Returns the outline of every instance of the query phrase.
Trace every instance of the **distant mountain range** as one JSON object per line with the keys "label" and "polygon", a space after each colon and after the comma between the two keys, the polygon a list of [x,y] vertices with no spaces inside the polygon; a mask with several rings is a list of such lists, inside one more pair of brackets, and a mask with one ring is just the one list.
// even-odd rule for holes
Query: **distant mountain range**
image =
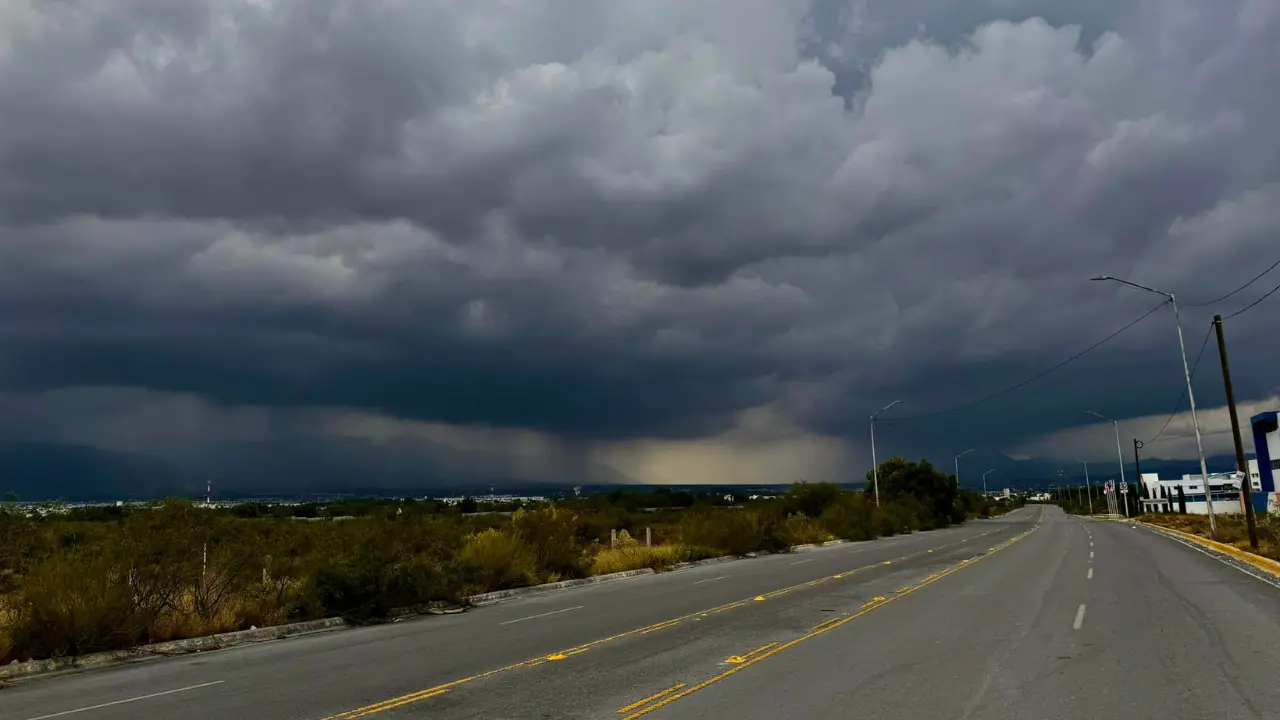
{"label": "distant mountain range", "polygon": [[[207,481],[213,483],[215,498],[333,494],[485,494],[492,487],[498,493],[547,494],[580,485],[596,492],[608,487],[638,485],[637,481],[611,467],[579,459],[550,459],[533,463],[526,458],[498,453],[471,452],[434,444],[403,440],[380,443],[356,440],[307,440],[216,446],[178,461],[145,454],[118,452],[75,444],[29,443],[0,446],[0,496],[12,492],[20,500],[112,501],[178,496],[203,497]],[[988,488],[1042,488],[1053,482],[1084,483],[1083,465],[1045,460],[1014,460],[1001,454],[976,452],[961,459],[961,485],[979,490],[984,469],[996,468],[988,477]],[[1198,461],[1152,459],[1143,463],[1142,470],[1170,478],[1199,472]],[[1102,482],[1118,475],[1115,463],[1099,462],[1089,464],[1091,481]],[[1211,473],[1235,468],[1232,456],[1217,456],[1208,460]],[[954,473],[954,463],[938,464],[940,472]],[[1133,480],[1133,464],[1125,466],[1127,478]]]}
{"label": "distant mountain range", "polygon": [[179,496],[204,497],[207,483],[212,483],[215,497],[292,496],[307,494],[379,494],[488,492],[490,485],[500,492],[532,492],[529,488],[562,488],[588,484],[613,486],[635,482],[613,468],[588,461],[549,459],[528,470],[528,459],[500,453],[467,452],[440,445],[412,441],[370,442],[355,440],[319,440],[220,445],[174,460],[146,454],[123,453],[75,444],[31,443],[0,446],[0,496],[13,492],[19,500],[109,501]]}

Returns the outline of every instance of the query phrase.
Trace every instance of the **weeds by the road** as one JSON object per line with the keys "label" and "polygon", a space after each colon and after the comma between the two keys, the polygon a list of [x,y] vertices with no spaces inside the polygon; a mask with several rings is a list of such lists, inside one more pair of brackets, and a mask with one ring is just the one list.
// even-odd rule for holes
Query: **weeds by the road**
{"label": "weeds by the road", "polygon": [[[1261,556],[1280,561],[1280,521],[1265,513],[1258,513],[1255,518],[1259,545],[1256,550],[1250,548],[1246,521],[1242,515],[1215,514],[1216,531],[1212,539]],[[1181,514],[1145,514],[1138,517],[1140,521],[1204,537],[1210,538],[1207,515]]]}
{"label": "weeds by the road", "polygon": [[[894,459],[880,468],[881,508],[864,496],[832,485],[800,484],[778,498],[717,507],[708,497],[619,493],[521,508],[509,515],[476,515],[435,503],[389,502],[361,505],[362,516],[337,519],[287,517],[268,507],[204,508],[185,501],[169,501],[129,512],[101,509],[65,516],[32,516],[0,507],[0,662],[71,655],[335,615],[366,621],[387,617],[392,609],[439,600],[457,602],[476,593],[647,567],[660,570],[680,562],[722,555],[738,555],[839,538],[856,540],[937,527],[994,512],[993,504],[969,493],[957,495],[945,478],[928,466]],[[639,542],[649,529],[652,546]]]}

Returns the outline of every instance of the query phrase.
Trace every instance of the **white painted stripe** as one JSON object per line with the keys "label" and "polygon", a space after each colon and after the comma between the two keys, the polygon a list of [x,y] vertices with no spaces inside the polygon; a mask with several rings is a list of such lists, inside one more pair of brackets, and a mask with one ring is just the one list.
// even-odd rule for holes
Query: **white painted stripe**
{"label": "white painted stripe", "polygon": [[1087,579],[1092,579],[1093,577],[1093,572],[1094,572],[1093,568],[1089,568],[1087,574]]}
{"label": "white painted stripe", "polygon": [[31,718],[27,720],[46,720],[50,718],[60,717],[77,713],[99,709],[142,700],[158,697],[221,684],[225,680],[219,680],[206,683],[174,689],[126,699],[65,711]]}
{"label": "white painted stripe", "polygon": [[576,606],[538,614],[520,618],[500,623],[498,625],[507,625],[522,622],[524,621],[548,616],[567,612],[583,608],[585,606]]}
{"label": "white painted stripe", "polygon": [[1090,543],[1090,547],[1094,547],[1094,544],[1091,540]]}
{"label": "white painted stripe", "polygon": [[1092,559],[1094,558],[1094,553],[1095,552],[1091,551],[1089,556],[1091,560]]}
{"label": "white painted stripe", "polygon": [[1086,604],[1081,604],[1077,611],[1073,625],[1073,630],[1080,630],[1083,623],[1086,611]]}
{"label": "white painted stripe", "polygon": [[800,560],[789,564],[793,565],[797,565],[806,563],[811,562],[814,560],[812,559],[807,559],[803,560]]}
{"label": "white painted stripe", "polygon": [[693,583],[694,585],[712,582],[728,578],[731,576],[725,575],[712,578],[696,581]]}

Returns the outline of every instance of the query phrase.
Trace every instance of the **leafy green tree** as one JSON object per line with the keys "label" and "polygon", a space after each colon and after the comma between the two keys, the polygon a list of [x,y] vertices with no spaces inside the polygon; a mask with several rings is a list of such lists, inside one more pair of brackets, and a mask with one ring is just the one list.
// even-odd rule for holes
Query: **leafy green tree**
{"label": "leafy green tree", "polygon": [[[940,527],[964,520],[964,509],[957,504],[958,492],[950,476],[939,471],[928,461],[912,462],[896,456],[881,463],[878,469],[879,490],[882,501],[909,503],[913,501],[919,504],[919,512],[926,516],[918,518],[929,527]],[[872,473],[868,471],[867,478],[869,486],[867,492],[871,492]]]}

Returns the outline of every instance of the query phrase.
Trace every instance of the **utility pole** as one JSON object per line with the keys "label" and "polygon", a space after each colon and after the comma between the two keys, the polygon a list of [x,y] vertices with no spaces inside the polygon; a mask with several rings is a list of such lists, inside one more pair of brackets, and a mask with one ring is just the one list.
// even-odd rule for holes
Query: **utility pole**
{"label": "utility pole", "polygon": [[[1250,546],[1255,550],[1258,546],[1255,513],[1251,498],[1251,483],[1248,474],[1248,468],[1244,453],[1228,360],[1221,314],[1215,314],[1214,321],[1226,396],[1231,422],[1237,466],[1237,470],[1241,475],[1241,494],[1246,516]],[[1206,477],[1205,489],[1210,506],[1212,501]]]}
{"label": "utility pole", "polygon": [[1140,464],[1139,450],[1144,447],[1144,443],[1136,438],[1133,439],[1134,448],[1135,468],[1136,480],[1138,484],[1139,498],[1139,504],[1141,510],[1141,498],[1146,495],[1145,487],[1145,483],[1143,482]]}

